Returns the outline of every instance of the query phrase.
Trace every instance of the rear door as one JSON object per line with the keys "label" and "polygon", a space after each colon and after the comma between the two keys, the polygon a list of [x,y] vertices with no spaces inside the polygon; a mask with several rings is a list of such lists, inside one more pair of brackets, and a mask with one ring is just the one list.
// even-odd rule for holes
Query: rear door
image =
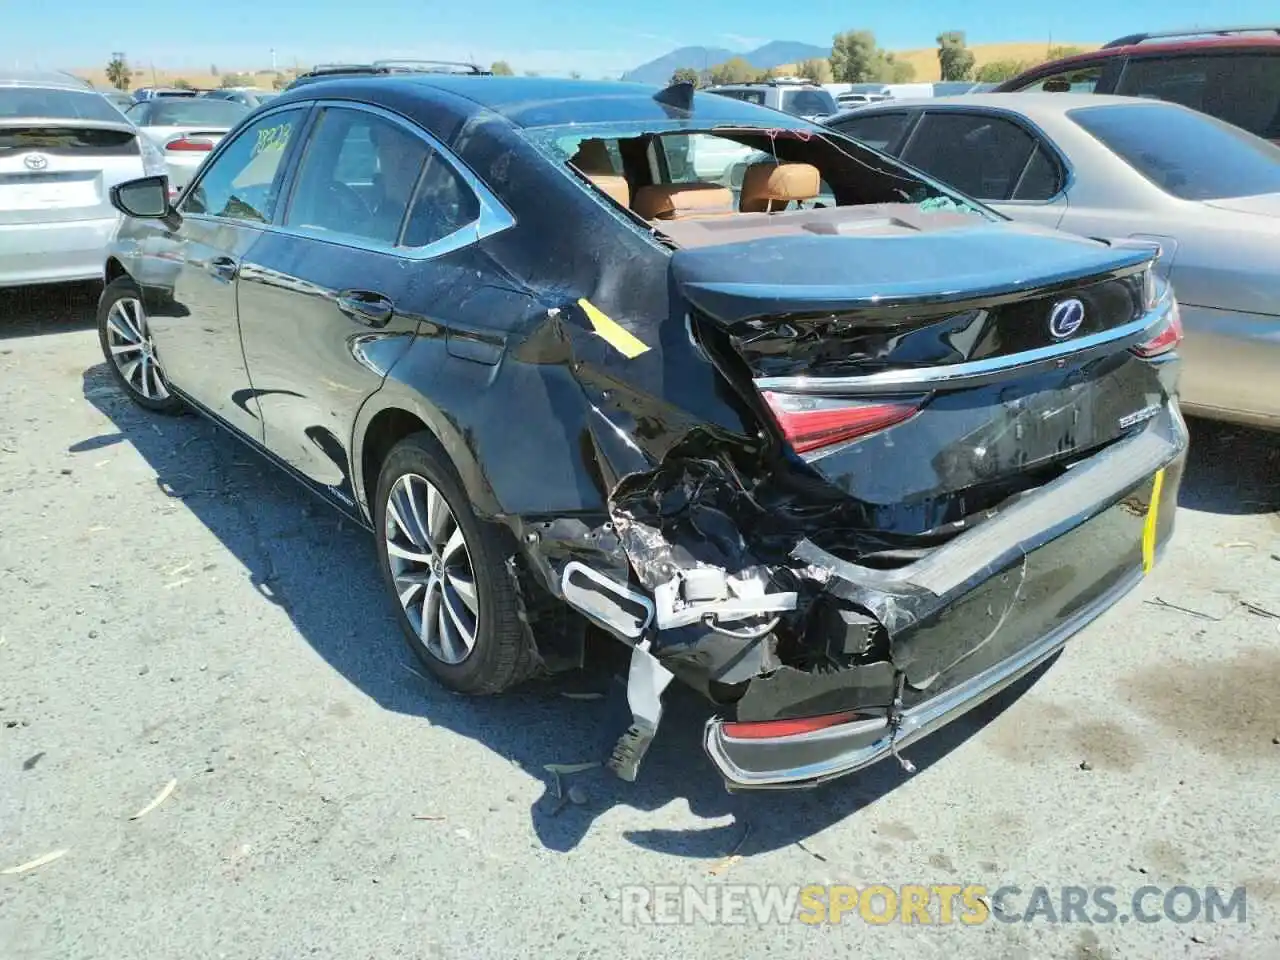
{"label": "rear door", "polygon": [[1058,152],[1044,137],[1014,116],[996,112],[927,109],[900,153],[903,160],[1009,217],[1055,228],[1060,224],[1067,206],[1065,166]]}
{"label": "rear door", "polygon": [[172,384],[230,425],[261,441],[262,429],[242,352],[237,321],[237,281],[244,257],[261,238],[276,209],[287,161],[308,114],[307,105],[283,108],[258,117],[234,136],[209,164],[179,204],[181,223],[148,241],[147,259],[171,264],[172,288],[146,290],[149,321],[163,365]]}
{"label": "rear door", "polygon": [[369,107],[330,104],[319,107],[279,227],[253,248],[241,271],[239,306],[245,354],[264,419],[266,445],[310,481],[349,505],[355,503],[347,455],[356,415],[363,401],[379,388],[389,368],[406,352],[421,318],[411,304],[416,289],[436,285],[442,295],[427,300],[444,312],[467,298],[462,292],[474,281],[475,269],[451,254],[477,239],[479,210],[477,198],[437,144],[425,132],[397,116]]}

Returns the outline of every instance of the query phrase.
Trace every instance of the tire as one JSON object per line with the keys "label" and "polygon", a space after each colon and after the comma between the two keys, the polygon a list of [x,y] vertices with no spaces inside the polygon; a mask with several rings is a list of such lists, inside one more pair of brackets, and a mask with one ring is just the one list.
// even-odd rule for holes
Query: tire
{"label": "tire", "polygon": [[135,403],[151,411],[168,415],[178,415],[185,412],[185,404],[171,392],[148,328],[140,290],[131,279],[122,277],[113,281],[106,286],[99,300],[97,322],[100,346],[116,381]]}
{"label": "tire", "polygon": [[[483,695],[499,693],[527,680],[535,671],[539,660],[523,617],[519,590],[507,563],[512,550],[496,528],[478,521],[457,477],[429,433],[418,433],[401,440],[388,454],[380,471],[373,509],[379,563],[408,646],[421,663],[446,687],[463,694]],[[441,498],[448,516],[440,512],[440,500],[431,500],[431,489]],[[474,639],[465,650],[468,626]],[[413,495],[416,511],[408,498]]]}

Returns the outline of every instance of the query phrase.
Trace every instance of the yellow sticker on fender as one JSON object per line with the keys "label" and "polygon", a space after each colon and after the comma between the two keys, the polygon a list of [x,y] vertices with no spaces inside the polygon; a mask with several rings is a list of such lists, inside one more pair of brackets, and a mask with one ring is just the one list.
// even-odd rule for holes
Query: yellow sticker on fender
{"label": "yellow sticker on fender", "polygon": [[1155,474],[1150,502],[1144,525],[1142,541],[1142,567],[1144,575],[1151,571],[1155,562],[1156,541],[1158,522],[1159,507],[1161,498],[1165,470],[1161,469]]}
{"label": "yellow sticker on fender", "polygon": [[603,313],[586,299],[579,299],[578,304],[586,314],[596,333],[628,359],[632,359],[648,351],[650,348],[623,327]]}

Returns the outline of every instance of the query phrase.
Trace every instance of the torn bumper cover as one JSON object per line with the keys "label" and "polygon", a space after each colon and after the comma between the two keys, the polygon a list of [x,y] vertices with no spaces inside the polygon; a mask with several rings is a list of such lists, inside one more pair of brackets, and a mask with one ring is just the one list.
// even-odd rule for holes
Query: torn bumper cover
{"label": "torn bumper cover", "polygon": [[952,540],[921,561],[892,571],[873,570],[840,560],[806,541],[797,546],[794,556],[829,574],[827,593],[873,613],[889,631],[889,662],[809,674],[786,667],[753,681],[738,706],[738,720],[712,718],[705,729],[704,748],[732,789],[810,786],[872,765],[971,709],[1041,664],[1139,582],[1170,538],[1188,435],[1181,418],[1171,406],[1142,432],[1087,461],[1009,508],[1000,516]]}

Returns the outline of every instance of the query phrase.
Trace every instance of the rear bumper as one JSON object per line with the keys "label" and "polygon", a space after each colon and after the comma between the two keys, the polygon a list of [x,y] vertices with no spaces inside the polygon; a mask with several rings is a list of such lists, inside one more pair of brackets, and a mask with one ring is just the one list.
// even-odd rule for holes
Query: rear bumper
{"label": "rear bumper", "polygon": [[[788,669],[753,681],[738,711],[750,699],[756,716],[800,717],[857,710],[858,718],[811,732],[771,737],[714,717],[704,731],[704,748],[731,788],[806,787],[863,769],[948,723],[1034,669],[1135,586],[1170,539],[1187,442],[1186,428],[1172,405],[1141,434],[1106,451],[1009,510],[935,552],[926,562],[880,575],[880,584],[870,585],[862,570],[806,545],[805,558],[832,571],[828,590],[873,611],[883,624],[899,618],[890,634],[892,664],[850,669],[844,687],[829,673],[807,674]],[[894,669],[911,680],[893,730],[889,719]]]}
{"label": "rear bumper", "polygon": [[107,218],[76,221],[0,225],[0,287],[56,282],[67,282],[100,278],[108,245],[114,236],[120,220],[119,215]]}
{"label": "rear bumper", "polygon": [[1246,314],[1182,304],[1181,311],[1187,337],[1178,349],[1183,359],[1180,388],[1183,405],[1187,412],[1217,420],[1224,420],[1280,429],[1280,392],[1275,385],[1276,370],[1280,370],[1280,315]]}

